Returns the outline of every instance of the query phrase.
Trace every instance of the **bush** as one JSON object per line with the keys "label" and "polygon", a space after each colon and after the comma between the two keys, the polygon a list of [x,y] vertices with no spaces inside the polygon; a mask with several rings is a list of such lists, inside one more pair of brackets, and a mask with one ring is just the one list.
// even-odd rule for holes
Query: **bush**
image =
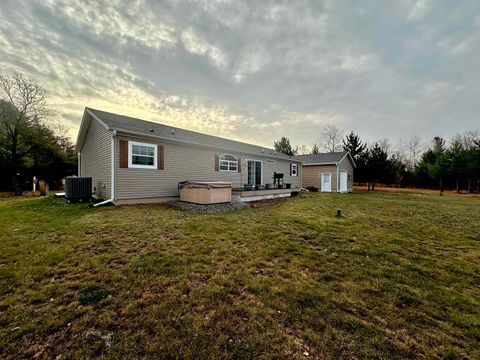
{"label": "bush", "polygon": [[311,192],[318,192],[319,190],[320,189],[314,186],[310,186],[305,189],[309,190]]}

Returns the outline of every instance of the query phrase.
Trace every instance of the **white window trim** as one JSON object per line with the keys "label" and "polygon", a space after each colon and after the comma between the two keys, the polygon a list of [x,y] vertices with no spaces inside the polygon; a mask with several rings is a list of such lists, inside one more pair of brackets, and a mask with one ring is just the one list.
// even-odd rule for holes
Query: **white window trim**
{"label": "white window trim", "polygon": [[[292,175],[290,176],[297,177],[298,175],[298,164],[293,163],[291,164],[292,168]],[[294,174],[294,170],[295,168],[295,172]]]}
{"label": "white window trim", "polygon": [[[128,167],[130,168],[157,169],[158,159],[157,155],[158,156],[157,152],[158,148],[156,144],[138,142],[130,141],[128,143]],[[152,147],[154,148],[154,164],[152,165],[145,165],[133,164],[132,161],[132,146],[134,145]]]}
{"label": "white window trim", "polygon": [[[234,173],[238,172],[238,157],[237,157],[232,154],[223,154],[219,156],[219,171],[224,172],[234,172]],[[229,160],[223,160],[220,158],[227,155],[231,156],[236,159],[235,161]],[[227,170],[221,169],[221,162],[223,161],[228,163],[228,168]],[[234,169],[236,170],[230,170],[230,163],[235,163],[236,168]]]}

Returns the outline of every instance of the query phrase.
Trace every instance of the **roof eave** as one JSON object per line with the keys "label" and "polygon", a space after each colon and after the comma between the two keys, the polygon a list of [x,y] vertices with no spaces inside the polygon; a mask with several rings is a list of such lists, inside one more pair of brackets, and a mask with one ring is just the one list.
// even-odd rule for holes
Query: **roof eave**
{"label": "roof eave", "polygon": [[[75,146],[78,152],[81,148],[82,148],[90,125],[91,121],[92,118],[96,120],[103,126],[108,130],[110,128],[87,107],[85,107],[77,137],[76,144]],[[87,115],[91,115],[91,118],[88,116]]]}
{"label": "roof eave", "polygon": [[85,139],[90,123],[90,119],[87,115],[87,108],[85,108],[84,111],[81,122],[77,137],[75,146],[78,152],[82,147]]}
{"label": "roof eave", "polygon": [[222,150],[236,151],[251,156],[258,156],[268,158],[272,158],[280,160],[291,161],[301,163],[301,161],[293,158],[287,157],[281,157],[277,155],[262,153],[253,153],[246,151],[240,151],[221,147],[212,145],[208,145],[200,143],[171,138],[153,134],[147,134],[142,132],[138,132],[126,129],[120,128],[110,128],[110,130],[115,130],[121,134],[139,136],[139,137],[157,139],[169,142],[187,144],[189,144],[201,147]]}

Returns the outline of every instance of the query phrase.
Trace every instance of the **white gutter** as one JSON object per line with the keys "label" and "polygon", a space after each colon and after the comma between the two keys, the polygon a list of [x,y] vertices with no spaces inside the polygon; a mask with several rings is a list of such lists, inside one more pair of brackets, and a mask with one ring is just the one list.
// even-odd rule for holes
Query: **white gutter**
{"label": "white gutter", "polygon": [[[171,138],[154,134],[149,134],[142,132],[128,130],[117,127],[114,131],[117,131],[122,134],[129,135],[135,137],[156,139],[170,143],[178,144],[179,143],[184,144],[191,145],[203,148],[208,148],[217,150],[234,152],[256,157],[269,158],[279,160],[283,160],[292,162],[296,162],[302,164],[301,160],[296,159],[292,156],[285,155],[285,157],[279,156],[274,153],[263,153],[259,154],[246,151],[225,148],[213,145],[209,145],[192,141],[188,141],[180,139],[175,138]],[[251,146],[258,146],[253,144],[242,143]],[[235,141],[235,140],[219,138],[223,140]]]}
{"label": "white gutter", "polygon": [[78,152],[77,155],[77,165],[78,167],[77,174],[79,178],[81,175],[81,152]]}
{"label": "white gutter", "polygon": [[94,207],[96,207],[111,203],[113,203],[115,199],[115,136],[117,135],[117,131],[113,129],[112,133],[111,144],[111,198],[102,202],[94,204]]}

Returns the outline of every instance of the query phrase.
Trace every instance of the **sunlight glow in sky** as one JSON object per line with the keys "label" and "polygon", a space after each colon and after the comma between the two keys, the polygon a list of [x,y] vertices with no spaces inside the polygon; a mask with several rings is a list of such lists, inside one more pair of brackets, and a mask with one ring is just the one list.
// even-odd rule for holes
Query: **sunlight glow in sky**
{"label": "sunlight glow in sky", "polygon": [[330,124],[357,132],[369,142],[389,137],[392,141],[416,135],[429,139],[436,135],[450,137],[457,133],[480,127],[480,1],[339,1],[335,0],[286,2],[225,0],[221,1],[97,1],[55,0],[41,1],[1,0],[0,5],[0,73],[22,72],[44,86],[49,91],[49,101],[74,140],[85,106],[161,122],[198,131],[271,147],[274,140],[286,135],[296,144],[310,145],[318,139],[323,125]]}

